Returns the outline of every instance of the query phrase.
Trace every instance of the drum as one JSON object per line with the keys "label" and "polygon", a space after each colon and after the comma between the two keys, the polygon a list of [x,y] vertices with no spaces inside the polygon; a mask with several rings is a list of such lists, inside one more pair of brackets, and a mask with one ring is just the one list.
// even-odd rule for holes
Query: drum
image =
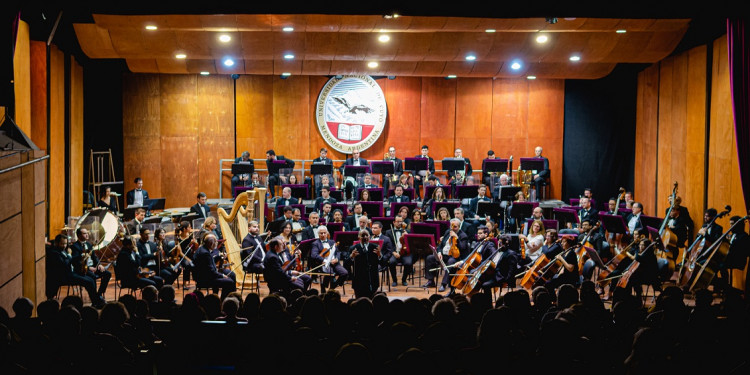
{"label": "drum", "polygon": [[82,216],[78,220],[75,227],[76,233],[80,227],[88,230],[90,234],[89,239],[97,256],[104,261],[105,259],[114,260],[119,251],[122,247],[122,234],[126,233],[125,227],[117,215],[105,208],[96,208],[87,212]]}

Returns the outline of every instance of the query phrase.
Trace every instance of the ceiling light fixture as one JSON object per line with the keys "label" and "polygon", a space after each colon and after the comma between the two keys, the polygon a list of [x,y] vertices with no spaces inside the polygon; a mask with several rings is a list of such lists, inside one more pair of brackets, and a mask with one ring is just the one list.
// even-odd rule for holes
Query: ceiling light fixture
{"label": "ceiling light fixture", "polygon": [[288,27],[284,27],[283,26],[282,31],[286,32],[290,32],[294,31],[294,28],[290,26],[286,26]]}
{"label": "ceiling light fixture", "polygon": [[291,54],[286,54],[282,57],[284,57],[284,59],[290,60],[295,58],[295,55]]}
{"label": "ceiling light fixture", "polygon": [[153,31],[158,29],[158,27],[154,25],[146,25],[145,28],[146,30]]}
{"label": "ceiling light fixture", "polygon": [[210,74],[208,71],[202,71],[201,70],[200,75],[206,76]]}
{"label": "ceiling light fixture", "polygon": [[549,39],[547,35],[541,34],[536,37],[536,42],[540,44],[546,43]]}
{"label": "ceiling light fixture", "polygon": [[513,61],[511,65],[511,69],[515,70],[519,70],[522,66],[521,62],[519,61]]}
{"label": "ceiling light fixture", "polygon": [[616,33],[621,34],[623,34],[627,32],[627,30],[623,29],[620,29],[616,30]]}
{"label": "ceiling light fixture", "polygon": [[370,68],[375,68],[379,66],[378,62],[372,61],[367,64],[367,66]]}
{"label": "ceiling light fixture", "polygon": [[537,77],[533,75],[530,75],[526,77],[528,78],[526,79],[531,80],[535,80]]}
{"label": "ceiling light fixture", "polygon": [[188,56],[187,55],[183,53],[179,53],[175,55],[175,58],[180,59],[184,59]]}
{"label": "ceiling light fixture", "polygon": [[390,36],[386,34],[383,34],[378,37],[379,42],[384,43],[390,41]]}
{"label": "ceiling light fixture", "polygon": [[231,41],[231,36],[226,34],[221,34],[223,35],[220,35],[218,39],[219,39],[220,42],[226,43],[230,41]]}
{"label": "ceiling light fixture", "polygon": [[488,33],[495,33],[496,31],[496,29],[486,29],[485,32]]}
{"label": "ceiling light fixture", "polygon": [[464,58],[468,61],[474,61],[476,60],[476,56],[471,54],[469,55],[468,55]]}
{"label": "ceiling light fixture", "polygon": [[445,78],[448,79],[454,79],[458,77],[455,75],[449,75]]}
{"label": "ceiling light fixture", "polygon": [[287,77],[291,76],[291,73],[289,72],[284,72],[280,75],[283,77]]}
{"label": "ceiling light fixture", "polygon": [[581,60],[581,57],[578,55],[573,55],[568,59],[573,62],[577,62]]}
{"label": "ceiling light fixture", "polygon": [[223,62],[224,65],[228,67],[230,67],[234,65],[235,64],[234,60],[230,58],[226,58]]}

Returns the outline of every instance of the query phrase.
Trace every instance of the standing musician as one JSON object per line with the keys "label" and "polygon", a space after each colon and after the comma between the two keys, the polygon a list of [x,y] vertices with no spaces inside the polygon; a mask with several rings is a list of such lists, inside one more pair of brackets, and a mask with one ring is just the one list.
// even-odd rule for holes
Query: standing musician
{"label": "standing musician", "polygon": [[355,292],[355,298],[363,297],[372,298],[379,287],[379,266],[382,259],[380,248],[375,244],[369,242],[370,238],[370,233],[365,230],[359,231],[359,242],[350,247],[351,259],[353,263],[353,271],[352,286]]}
{"label": "standing musician", "polygon": [[275,160],[284,161],[285,163],[284,168],[289,168],[293,169],[295,165],[294,161],[286,158],[282,155],[277,156],[274,150],[271,149],[266,152],[266,166],[269,173],[268,180],[268,184],[270,196],[274,198],[275,192],[275,187],[281,183],[279,175],[277,171],[274,174],[275,169],[271,167]]}
{"label": "standing musician", "polygon": [[670,249],[669,255],[674,263],[679,261],[680,248],[684,250],[687,245],[687,241],[689,237],[692,237],[692,229],[693,223],[691,219],[683,214],[683,210],[687,210],[687,208],[683,206],[674,206],[669,213],[669,217],[667,221],[667,225],[672,232],[676,235],[677,241],[677,249]]}
{"label": "standing musician", "polygon": [[173,258],[167,252],[166,231],[162,228],[157,228],[154,233],[154,245],[156,249],[158,267],[159,271],[159,276],[163,278],[165,283],[169,285],[173,284],[181,272],[181,267],[174,268],[174,264],[169,261]]}
{"label": "standing musician", "polygon": [[310,269],[314,269],[321,265],[319,273],[328,273],[333,276],[324,276],[322,283],[322,291],[330,282],[330,288],[334,289],[339,286],[342,286],[349,277],[349,273],[343,265],[343,259],[341,249],[338,249],[334,241],[329,238],[329,233],[327,227],[321,227],[318,232],[319,236],[318,240],[314,241],[311,247],[311,251],[308,260],[308,265]]}
{"label": "standing musician", "polygon": [[[469,239],[466,233],[460,229],[462,221],[457,218],[453,218],[450,222],[450,229],[446,231],[442,238],[436,254],[428,255],[425,260],[425,276],[428,282],[422,286],[426,288],[435,287],[435,272],[430,270],[440,267],[440,260],[446,265],[451,267],[460,260],[464,259],[468,256],[469,250]],[[450,279],[451,274],[445,271],[439,292],[444,292]],[[458,258],[450,255],[454,247],[458,249],[459,254]]]}
{"label": "standing musician", "polygon": [[456,171],[447,170],[447,175],[449,179],[447,184],[454,185],[461,185],[465,183],[467,177],[472,175],[473,170],[470,159],[462,157],[462,151],[460,148],[456,148],[454,152],[454,159],[464,161],[464,169]]}
{"label": "standing musician", "polygon": [[574,235],[563,235],[561,243],[562,251],[556,255],[553,261],[560,262],[562,266],[561,272],[555,275],[543,285],[551,292],[554,292],[556,288],[564,284],[570,284],[576,286],[580,285],[580,278],[578,268],[578,258],[574,249],[576,242]]}
{"label": "standing musician", "polygon": [[243,240],[241,245],[242,247],[240,254],[242,261],[242,267],[245,272],[256,273],[263,273],[263,264],[265,257],[266,244],[263,238],[269,234],[267,233],[259,236],[259,223],[253,220],[248,223],[248,233]]}
{"label": "standing musician", "polygon": [[[694,225],[691,216],[687,207],[681,205],[683,199],[679,196],[677,196],[673,205],[672,202],[672,195],[668,195],[668,199],[670,206],[674,206],[673,210],[679,208],[681,220],[687,227],[686,240],[687,242],[687,238],[693,238]],[[667,211],[670,211],[668,206],[665,210],[665,216]],[[679,234],[678,236],[678,242],[679,240]]]}
{"label": "standing musician", "polygon": [[123,288],[135,288],[140,289],[152,285],[159,289],[163,286],[164,281],[160,276],[156,276],[154,272],[145,272],[141,267],[141,260],[140,256],[135,248],[135,242],[132,236],[126,235],[123,241],[123,247],[117,257],[115,273],[120,281]]}
{"label": "standing musician", "polygon": [[427,177],[433,175],[435,172],[434,160],[428,155],[429,151],[429,147],[427,145],[423,145],[421,149],[421,154],[416,156],[418,158],[428,158],[428,171],[413,171],[414,175],[414,184],[415,192],[416,196],[421,197],[422,193],[420,189]]}
{"label": "standing musician", "polygon": [[[391,238],[384,234],[383,229],[383,224],[379,221],[372,223],[371,231],[372,231],[371,241],[382,241],[381,252],[383,267],[390,265],[391,260],[394,256],[395,246]],[[395,279],[394,277],[391,286],[395,287],[398,285],[396,277]],[[395,263],[394,265],[394,276],[395,274]]]}
{"label": "standing musician", "polygon": [[394,174],[392,175],[388,174],[384,175],[383,184],[384,189],[386,192],[390,188],[391,182],[395,184],[403,173],[403,165],[402,160],[396,157],[396,150],[394,146],[390,146],[383,160],[392,162],[394,166]]}
{"label": "standing musician", "polygon": [[704,224],[698,232],[699,235],[703,235],[706,244],[702,249],[707,249],[715,242],[720,238],[723,232],[723,227],[714,221],[712,224],[711,221],[716,217],[718,213],[715,208],[710,208],[705,211],[704,216]]}
{"label": "standing musician", "polygon": [[143,185],[143,181],[140,177],[136,177],[134,181],[136,187],[126,193],[126,199],[127,207],[135,206],[142,207],[147,199],[149,199],[148,192],[142,189]]}
{"label": "standing musician", "polygon": [[277,237],[272,239],[269,243],[269,250],[266,254],[263,264],[263,273],[264,279],[267,283],[271,293],[280,291],[288,294],[292,289],[306,290],[307,286],[299,276],[299,272],[295,270],[287,271],[282,268],[284,261],[281,255],[285,252],[285,247],[283,241]]}
{"label": "standing musician", "polygon": [[[716,285],[720,288],[729,288],[732,284],[729,271],[730,269],[744,270],[746,265],[748,256],[750,256],[750,238],[745,230],[745,223],[735,224],[742,219],[740,216],[733,216],[729,219],[729,223],[731,230],[731,234],[727,238],[729,244],[729,248],[725,262],[721,266],[718,271],[718,276],[716,280]],[[746,278],[746,282],[750,281]]]}
{"label": "standing musician", "polygon": [[88,241],[89,237],[88,229],[80,228],[76,231],[77,241],[70,246],[72,254],[71,264],[78,268],[74,271],[83,276],[87,276],[95,280],[101,278],[97,294],[102,297],[105,295],[106,289],[111,278],[111,273],[102,266],[99,259],[93,251],[93,245]]}
{"label": "standing musician", "polygon": [[217,269],[215,259],[213,252],[217,249],[218,241],[215,235],[209,233],[205,237],[202,244],[196,252],[194,260],[195,267],[194,268],[196,283],[198,285],[213,288],[215,294],[221,288],[221,298],[224,299],[226,295],[236,290],[236,280],[232,278],[233,273],[227,274]]}
{"label": "standing musician", "polygon": [[68,246],[68,237],[63,234],[58,234],[55,238],[54,243],[47,249],[45,261],[46,269],[46,295],[48,299],[54,299],[59,288],[64,285],[79,285],[86,289],[93,306],[99,308],[103,307],[105,302],[101,295],[97,293],[95,279],[88,276],[82,275],[74,271],[74,265],[71,263],[72,259],[72,251]]}
{"label": "standing musician", "polygon": [[320,216],[317,212],[313,211],[308,215],[309,225],[303,228],[301,233],[302,241],[310,239],[318,238],[319,237],[318,233],[321,226],[319,222]]}
{"label": "standing musician", "polygon": [[400,261],[403,266],[403,273],[401,278],[403,286],[407,286],[407,281],[408,277],[413,271],[413,256],[411,253],[407,254],[402,254],[403,243],[401,238],[408,233],[403,218],[398,215],[394,217],[393,226],[385,232],[385,236],[393,243],[393,249],[390,256],[387,257],[389,271],[394,285],[397,279],[396,266]]}
{"label": "standing musician", "polygon": [[[363,158],[360,158],[360,150],[352,150],[351,158],[347,158],[340,168],[340,172],[343,177],[345,173],[346,166],[365,166],[369,165],[367,160]],[[354,199],[354,189],[356,186],[356,177],[346,176],[344,180],[345,199]]]}

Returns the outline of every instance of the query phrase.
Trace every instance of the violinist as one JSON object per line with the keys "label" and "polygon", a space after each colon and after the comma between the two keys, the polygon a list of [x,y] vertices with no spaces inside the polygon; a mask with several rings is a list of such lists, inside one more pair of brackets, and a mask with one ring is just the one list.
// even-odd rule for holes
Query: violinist
{"label": "violinist", "polygon": [[284,242],[277,237],[269,241],[269,250],[266,254],[263,264],[263,273],[264,279],[267,283],[270,291],[275,292],[280,291],[288,293],[293,289],[306,290],[308,286],[298,277],[299,272],[295,270],[289,271],[283,269],[284,259],[281,257],[285,250]]}
{"label": "violinist", "polygon": [[403,273],[401,278],[403,286],[407,286],[407,278],[413,271],[413,258],[412,254],[404,255],[401,254],[404,243],[402,239],[403,236],[408,233],[402,217],[400,216],[395,216],[392,229],[386,231],[385,236],[390,240],[393,245],[393,250],[390,252],[392,256],[387,257],[389,271],[394,285],[398,279],[397,280],[396,267],[399,262],[403,265]]}
{"label": "violinist", "polygon": [[111,278],[111,273],[102,266],[99,259],[93,250],[93,245],[88,241],[89,237],[89,231],[85,228],[80,228],[76,231],[77,241],[70,246],[72,254],[71,264],[76,266],[75,272],[83,276],[87,276],[95,280],[101,278],[97,294],[102,297],[105,295],[106,289]]}
{"label": "violinist", "polygon": [[286,246],[296,246],[298,243],[296,237],[292,233],[293,229],[292,228],[292,222],[285,222],[281,227],[281,232],[279,236],[284,242]]}
{"label": "violinist", "polygon": [[563,235],[561,243],[562,251],[555,256],[553,262],[560,262],[561,266],[561,272],[555,275],[545,283],[545,287],[551,292],[554,292],[556,288],[564,284],[570,284],[576,286],[580,284],[580,278],[578,270],[578,259],[574,247],[576,244],[576,238],[572,235]]}
{"label": "violinist", "polygon": [[524,241],[525,255],[526,260],[522,262],[523,264],[532,263],[542,254],[542,247],[545,241],[545,229],[542,220],[534,220],[530,227],[528,235],[520,234],[518,236],[520,241]]}
{"label": "violinist", "polygon": [[[288,222],[282,229],[282,233],[278,236],[276,238],[282,241],[284,245],[284,248],[280,255],[283,264],[287,265],[287,271],[291,273],[301,271],[301,267],[297,267],[302,263],[302,258],[301,250],[297,248],[297,244],[294,242],[294,237],[290,235],[291,231],[291,226]],[[297,276],[303,283],[306,290],[312,282],[311,276],[305,274]],[[285,236],[285,233],[289,233],[289,237]]]}
{"label": "violinist", "polygon": [[224,299],[226,295],[236,290],[236,281],[232,279],[231,275],[224,273],[217,269],[213,253],[218,248],[218,240],[215,235],[208,233],[202,241],[202,246],[199,247],[195,254],[194,262],[195,266],[194,268],[196,283],[198,285],[213,288],[215,294],[221,288],[221,298]]}
{"label": "violinist", "polygon": [[407,224],[407,229],[412,232],[412,226],[410,226],[414,223],[422,223],[423,221],[423,213],[418,209],[416,209],[412,211],[410,215],[410,219],[406,220]]}
{"label": "violinist", "polygon": [[[428,282],[422,286],[426,288],[435,287],[435,272],[429,270],[441,267],[441,261],[447,266],[451,267],[460,260],[464,259],[468,256],[469,250],[469,239],[466,233],[460,229],[461,221],[457,218],[450,220],[450,229],[445,232],[436,253],[438,255],[432,254],[427,256],[425,260],[425,276]],[[444,292],[451,276],[447,271],[443,277],[439,291]],[[456,255],[456,248],[458,252]]]}
{"label": "violinist", "polygon": [[343,285],[348,278],[349,273],[343,265],[341,249],[336,248],[334,240],[329,239],[329,233],[327,227],[321,227],[318,232],[319,238],[313,242],[308,260],[308,264],[311,269],[321,266],[322,270],[319,272],[329,273],[333,276],[324,276],[322,283],[322,291],[330,282],[330,288],[334,289],[339,286]]}
{"label": "violinist", "polygon": [[[192,259],[193,259],[195,250],[199,247],[197,240],[194,238],[192,226],[189,221],[182,221],[176,229],[178,235],[175,247],[179,246],[179,248],[174,248],[170,250],[170,256],[175,257],[174,259],[175,265],[178,265],[184,269],[183,278],[184,290],[189,289],[188,283],[190,282],[192,270],[194,266]],[[177,258],[177,256],[181,253],[182,255]]]}
{"label": "violinist", "polygon": [[158,267],[159,271],[159,276],[163,278],[165,283],[169,285],[173,284],[181,272],[181,268],[173,269],[174,264],[170,264],[170,257],[166,250],[168,246],[166,239],[166,231],[162,228],[157,228],[154,233],[154,245],[156,249]]}
{"label": "violinist", "polygon": [[499,238],[501,234],[500,231],[500,226],[492,219],[488,217],[487,216],[485,225],[487,228],[489,233],[488,236],[492,238]]}
{"label": "violinist", "polygon": [[72,258],[71,251],[68,245],[68,237],[63,234],[58,234],[55,238],[54,243],[47,249],[45,261],[46,269],[46,295],[48,299],[54,299],[59,287],[65,285],[80,285],[86,290],[91,300],[94,307],[100,308],[104,306],[105,302],[103,298],[97,293],[96,286],[96,281],[88,276],[83,276],[76,272],[71,262]]}
{"label": "violinist", "polygon": [[379,287],[379,266],[382,259],[380,248],[375,244],[370,242],[370,236],[369,232],[364,230],[359,232],[359,242],[350,247],[351,259],[353,262],[353,271],[352,288],[354,289],[356,298],[365,297],[372,298]]}
{"label": "violinist", "polygon": [[115,273],[120,281],[123,288],[134,288],[141,289],[147,286],[152,285],[159,289],[163,286],[164,280],[159,276],[152,275],[151,273],[143,273],[141,266],[141,257],[134,245],[134,239],[128,235],[123,240],[123,247],[117,257]]}
{"label": "violinist", "polygon": [[245,272],[257,273],[259,274],[263,272],[263,262],[265,258],[265,253],[266,245],[263,236],[259,235],[259,223],[254,220],[248,223],[248,234],[243,240],[241,245],[242,249],[240,255],[242,262],[242,267]]}

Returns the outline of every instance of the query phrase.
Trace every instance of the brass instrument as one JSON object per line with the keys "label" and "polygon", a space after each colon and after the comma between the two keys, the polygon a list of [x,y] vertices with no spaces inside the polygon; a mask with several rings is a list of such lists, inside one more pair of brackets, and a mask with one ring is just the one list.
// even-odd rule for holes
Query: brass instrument
{"label": "brass instrument", "polygon": [[[395,173],[387,177],[390,182],[394,185],[398,183],[399,175],[398,177]],[[384,161],[391,161],[394,165],[394,170],[395,168],[395,164],[394,159],[390,158],[389,154],[387,151],[384,155]]]}
{"label": "brass instrument", "polygon": [[518,185],[516,186],[521,186],[525,198],[529,200],[530,192],[530,187],[533,183],[533,171],[529,170],[522,170],[519,164],[517,175],[517,181]]}

